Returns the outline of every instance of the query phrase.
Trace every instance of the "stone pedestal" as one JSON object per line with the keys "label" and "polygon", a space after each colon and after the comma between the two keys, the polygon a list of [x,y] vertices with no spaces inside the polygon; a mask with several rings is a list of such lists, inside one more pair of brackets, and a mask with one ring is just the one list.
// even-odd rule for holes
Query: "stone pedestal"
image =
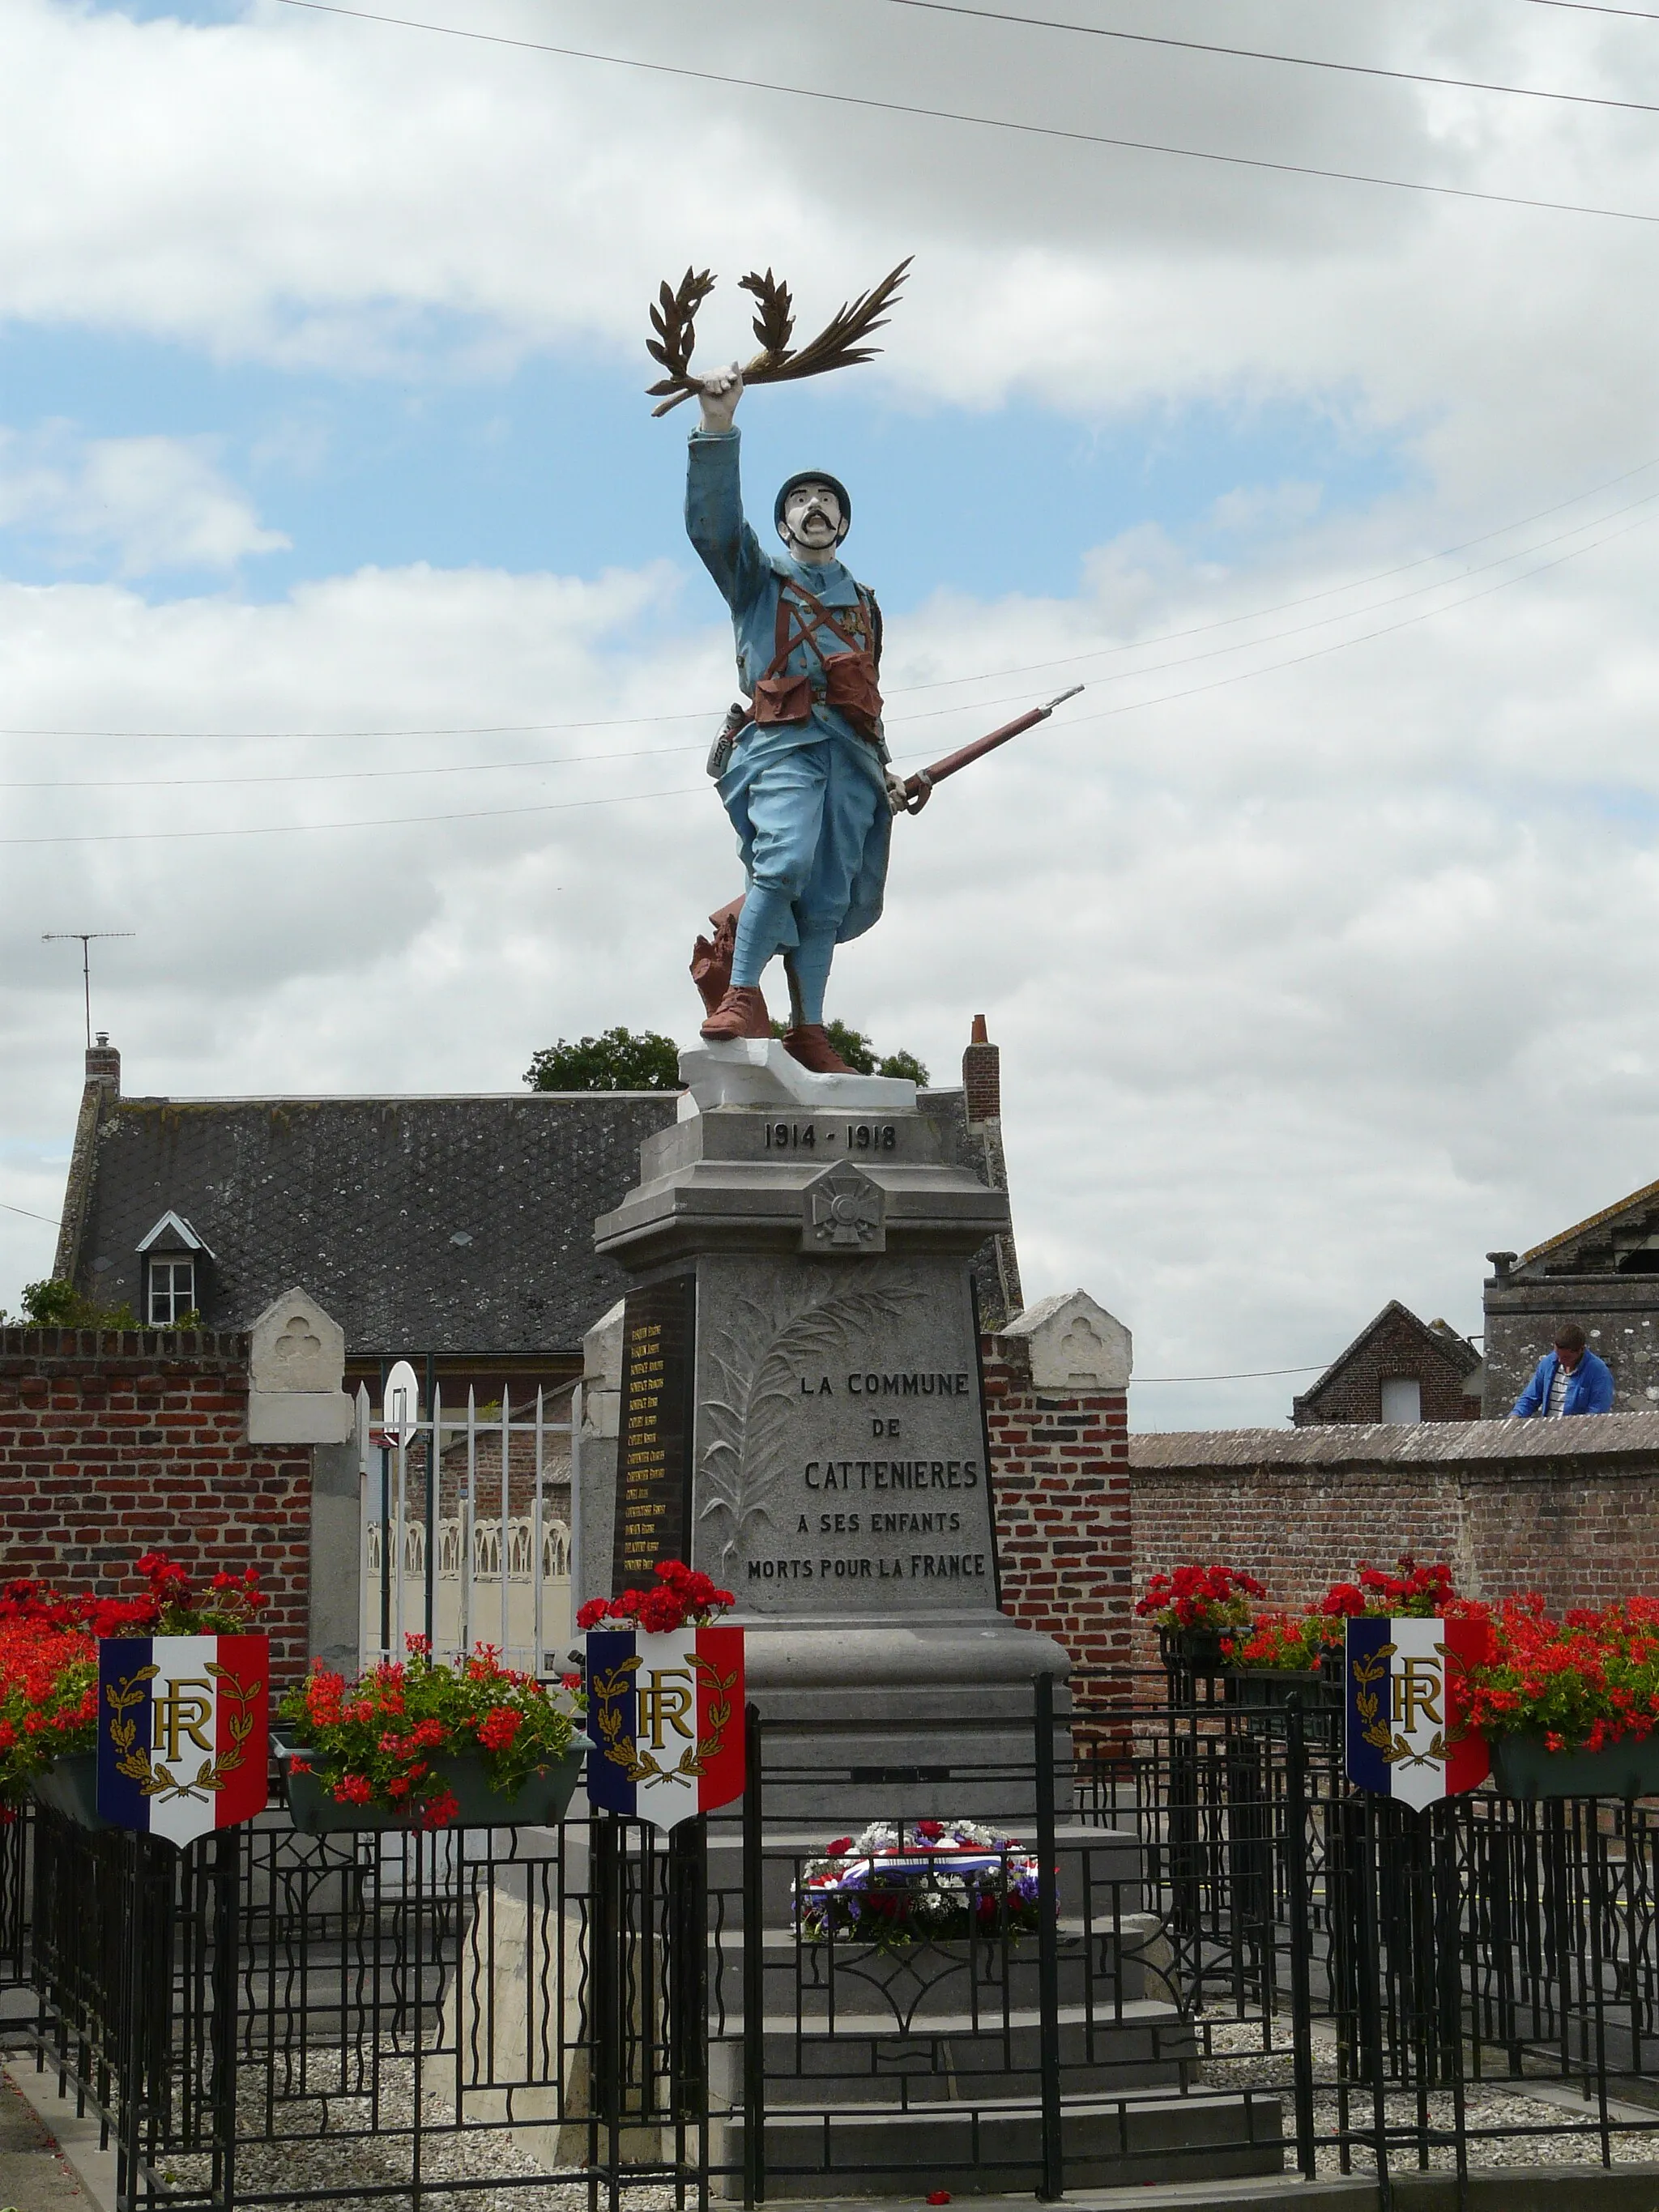
{"label": "stone pedestal", "polygon": [[[951,1127],[917,1110],[913,1086],[885,1079],[793,1077],[772,1087],[765,1046],[734,1046],[684,1055],[691,1094],[680,1122],[642,1145],[641,1182],[596,1228],[598,1248],[635,1277],[629,1345],[617,1355],[616,1314],[590,1340],[591,1400],[582,1456],[580,1595],[605,1593],[638,1578],[653,1539],[683,1534],[690,1560],[733,1590],[749,1638],[749,1686],[768,1725],[769,1811],[810,1813],[809,1768],[854,1770],[874,1802],[902,1781],[910,1811],[972,1812],[974,1765],[1032,1761],[1035,1677],[1066,1674],[1062,1648],[1001,1614],[970,1271],[972,1254],[1007,1223],[1007,1200],[952,1158]],[[688,1334],[672,1318],[692,1305],[696,1323]]]}

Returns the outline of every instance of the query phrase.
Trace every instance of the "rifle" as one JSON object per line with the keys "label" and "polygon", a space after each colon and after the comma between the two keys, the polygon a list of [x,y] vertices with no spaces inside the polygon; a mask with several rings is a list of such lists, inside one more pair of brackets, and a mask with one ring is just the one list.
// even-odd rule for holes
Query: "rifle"
{"label": "rifle", "polygon": [[933,786],[1049,717],[1058,705],[1081,692],[1085,687],[1079,684],[904,780],[905,811],[915,815],[925,805]]}

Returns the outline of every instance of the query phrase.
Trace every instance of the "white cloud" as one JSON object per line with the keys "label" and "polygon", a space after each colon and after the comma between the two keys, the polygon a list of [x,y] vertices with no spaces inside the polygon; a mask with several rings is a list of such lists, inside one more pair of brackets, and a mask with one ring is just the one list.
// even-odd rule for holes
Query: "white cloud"
{"label": "white cloud", "polygon": [[0,428],[0,526],[44,538],[64,565],[108,556],[121,575],[135,577],[167,570],[228,570],[246,556],[287,548],[288,538],[262,526],[250,503],[219,470],[215,440],[149,436],[82,440],[65,424],[52,424],[27,438]]}
{"label": "white cloud", "polygon": [[[1485,1250],[1528,1244],[1656,1172],[1650,1099],[1659,1048],[1646,955],[1659,915],[1651,609],[1659,549],[1642,534],[1516,589],[1294,670],[1103,720],[1101,711],[1284,655],[1309,639],[1090,691],[1054,722],[941,792],[924,818],[900,823],[887,918],[837,962],[835,1007],[948,1074],[977,1011],[1002,1044],[1018,1223],[1031,1294],[1083,1282],[1132,1323],[1148,1376],[1277,1367],[1331,1356],[1389,1295],[1474,1328]],[[738,887],[729,834],[700,769],[728,678],[722,629],[684,629],[684,588],[666,568],[587,581],[415,568],[313,583],[275,606],[204,599],[151,607],[112,586],[0,590],[0,681],[16,726],[356,729],[583,722],[596,727],[532,736],[64,745],[11,750],[9,775],[166,778],[474,764],[462,776],[100,792],[3,794],[5,834],[174,830],[453,813],[488,818],[289,836],[3,848],[0,921],[15,951],[0,986],[3,1124],[61,1152],[73,1112],[81,1012],[75,978],[40,927],[136,927],[139,937],[102,955],[94,1011],[125,1048],[129,1088],[162,1091],[514,1088],[536,1045],[622,1020],[687,1036],[696,1012],[684,965],[702,917]],[[908,688],[943,672],[1020,667],[1073,653],[1102,619],[1097,601],[939,602],[894,628],[890,668],[895,747],[909,760],[943,752],[1048,678],[991,678],[944,696]],[[1317,521],[1261,574],[1219,581],[1141,536],[1100,558],[1148,628],[1181,630],[1332,580],[1333,547]],[[1280,1419],[1296,1378],[1213,1389],[1147,1384],[1138,1419]],[[51,1232],[0,1216],[0,1268],[38,1273]],[[482,763],[599,755],[507,775]],[[1155,654],[1212,650],[1210,631]],[[31,1206],[38,1177],[0,1194]],[[672,796],[588,806],[617,792]]]}
{"label": "white cloud", "polygon": [[[1524,465],[1567,483],[1650,432],[1650,229],[907,120],[257,4],[243,23],[204,27],[82,11],[56,0],[3,0],[9,66],[0,90],[0,294],[15,318],[157,335],[229,355],[358,369],[431,354],[434,321],[480,365],[535,346],[596,346],[643,382],[644,304],[663,272],[709,262],[725,280],[705,316],[709,355],[750,344],[736,275],[768,260],[792,276],[807,321],[910,250],[917,269],[880,373],[897,392],[988,404],[1017,389],[1091,415],[1202,397],[1326,398],[1414,435],[1448,499],[1483,499]],[[1297,162],[1659,212],[1659,144],[1644,118],[1216,61],[924,16],[861,0],[855,39],[839,18],[751,4],[696,15],[653,0],[630,12],[574,0],[554,18],[532,0],[495,0],[468,26],[798,83]],[[1253,0],[1229,15],[1229,36],[1355,58],[1626,96],[1645,67],[1641,30],[1468,0],[1433,13],[1372,12],[1335,31],[1323,12]]]}
{"label": "white cloud", "polygon": [[[892,628],[890,671],[899,749],[925,759],[1011,710],[996,703],[1089,677],[1086,698],[901,825],[887,919],[838,963],[838,1008],[948,1073],[975,1011],[1003,1043],[1017,1212],[1030,1293],[1085,1284],[1133,1325],[1147,1375],[1274,1367],[1329,1358],[1389,1295],[1474,1328],[1485,1249],[1527,1244],[1653,1176],[1659,1029],[1646,969],[1659,897],[1655,539],[1646,530],[1406,629],[1391,627],[1509,574],[1444,579],[1644,493],[1653,477],[1451,562],[1352,590],[1654,453],[1651,229],[1389,193],[833,110],[255,6],[246,22],[204,30],[35,0],[0,0],[0,295],[12,319],[361,375],[400,360],[481,374],[532,347],[598,355],[642,385],[647,296],[690,259],[721,270],[703,351],[749,344],[734,277],[769,261],[793,280],[805,324],[913,249],[916,275],[866,388],[921,410],[945,398],[986,410],[1020,392],[1084,416],[1287,401],[1405,447],[1404,487],[1360,519],[1318,508],[1298,481],[1224,495],[1216,522],[1273,531],[1200,563],[1150,527],[1097,549],[1073,600],[940,599]],[[0,744],[3,779],[154,777],[153,790],[0,793],[0,835],[118,833],[465,812],[489,818],[288,836],[0,847],[0,1199],[46,1213],[78,1094],[79,992],[42,927],[135,927],[95,979],[132,1088],[178,1091],[514,1086],[536,1045],[619,1020],[688,1032],[690,937],[736,884],[730,836],[700,770],[730,680],[727,642],[665,568],[584,580],[414,568],[312,581],[276,605],[143,601],[116,586],[0,587],[0,694],[9,728],[319,731],[599,723],[540,736]],[[1303,161],[1659,212],[1659,143],[1649,119],[1222,65],[937,21],[856,0],[857,16],[742,3],[721,12],[497,0],[453,20],[793,81]],[[10,511],[64,550],[114,546],[133,575],[181,557],[224,567],[272,541],[204,443],[158,439],[0,454]],[[1652,80],[1645,27],[1479,0],[1334,18],[1297,0],[1239,0],[1228,34],[1350,58],[1622,94]],[[1146,1386],[1141,1421],[1282,1417],[1297,1378],[1215,1389]],[[453,765],[469,775],[207,788],[190,778]],[[51,1231],[0,1213],[0,1299],[50,1259]],[[1200,689],[1372,629],[1389,634],[1225,689]],[[546,753],[604,757],[507,775],[485,764]],[[924,693],[965,669],[1028,672]],[[1121,20],[1161,28],[1169,11],[1126,0]]]}

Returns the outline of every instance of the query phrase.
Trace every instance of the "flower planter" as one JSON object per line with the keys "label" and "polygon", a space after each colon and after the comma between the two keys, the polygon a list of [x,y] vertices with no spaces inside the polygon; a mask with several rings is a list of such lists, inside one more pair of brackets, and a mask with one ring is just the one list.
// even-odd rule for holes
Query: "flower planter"
{"label": "flower planter", "polygon": [[[584,1759],[593,1745],[579,1732],[563,1757],[532,1771],[520,1791],[507,1796],[492,1787],[482,1753],[434,1757],[432,1768],[457,1798],[459,1810],[450,1827],[466,1828],[555,1825],[562,1818],[581,1777]],[[407,1815],[382,1807],[342,1803],[335,1799],[316,1774],[293,1772],[291,1761],[307,1757],[307,1747],[273,1741],[273,1748],[283,1770],[289,1808],[295,1829],[309,1836],[351,1830],[398,1830],[411,1826]]]}
{"label": "flower planter", "polygon": [[1224,1638],[1240,1634],[1240,1629],[1168,1628],[1158,1631],[1161,1656],[1166,1668],[1202,1675],[1220,1674],[1225,1664],[1222,1647]]}
{"label": "flower planter", "polygon": [[1249,1726],[1262,1727],[1276,1735],[1285,1732],[1289,1723],[1285,1709],[1291,1696],[1299,1698],[1304,1718],[1304,1741],[1310,1745],[1326,1745],[1334,1741],[1340,1700],[1319,1669],[1235,1668],[1229,1672],[1232,1703],[1244,1711]]}
{"label": "flower planter", "polygon": [[47,1771],[33,1778],[30,1786],[37,1802],[85,1829],[101,1832],[112,1825],[100,1816],[97,1808],[97,1753],[94,1749],[61,1756]]}
{"label": "flower planter", "polygon": [[1491,1744],[1493,1784],[1500,1795],[1529,1800],[1574,1796],[1630,1797],[1659,1796],[1659,1738],[1628,1739],[1594,1750],[1584,1748],[1554,1753],[1547,1748],[1543,1735],[1518,1733],[1498,1738]]}

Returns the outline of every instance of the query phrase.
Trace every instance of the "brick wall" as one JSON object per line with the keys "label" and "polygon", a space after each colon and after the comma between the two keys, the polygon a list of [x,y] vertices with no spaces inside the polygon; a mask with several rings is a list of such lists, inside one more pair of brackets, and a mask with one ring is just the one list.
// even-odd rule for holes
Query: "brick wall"
{"label": "brick wall", "polygon": [[1132,1596],[1130,1474],[1126,1392],[1111,1390],[1098,1396],[1039,1396],[1032,1388],[1027,1344],[990,1335],[983,1340],[982,1359],[1004,1613],[1028,1626],[1054,1634],[1080,1671],[1073,1691],[1080,1707],[1102,1693],[1088,1671],[1119,1669],[1128,1656]]}
{"label": "brick wall", "polygon": [[[1611,1414],[1559,1422],[1495,1421],[1137,1436],[1130,1447],[1135,1582],[1188,1559],[1245,1567],[1267,1585],[1269,1603],[1295,1611],[1365,1559],[1389,1566],[1401,1550],[1452,1563],[1459,1589],[1487,1600],[1535,1588],[1553,1607],[1601,1604],[1633,1590],[1659,1592],[1659,1414]],[[1153,1656],[1150,1637],[1136,1634],[1137,1664]]]}
{"label": "brick wall", "polygon": [[1419,1382],[1421,1419],[1429,1421],[1477,1419],[1482,1408],[1479,1389],[1466,1393],[1466,1377],[1479,1369],[1471,1353],[1465,1365],[1450,1346],[1440,1348],[1414,1316],[1402,1310],[1385,1313],[1321,1385],[1293,1400],[1292,1422],[1297,1426],[1341,1421],[1376,1425],[1382,1420],[1382,1385],[1387,1379],[1412,1378]]}
{"label": "brick wall", "polygon": [[102,1595],[138,1595],[130,1569],[140,1552],[161,1548],[195,1572],[257,1564],[272,1601],[265,1620],[273,1638],[273,1675],[297,1674],[307,1662],[311,1458],[306,1447],[251,1447],[246,1443],[248,1345],[246,1335],[0,1329],[0,1577],[27,1576],[97,1588]]}

